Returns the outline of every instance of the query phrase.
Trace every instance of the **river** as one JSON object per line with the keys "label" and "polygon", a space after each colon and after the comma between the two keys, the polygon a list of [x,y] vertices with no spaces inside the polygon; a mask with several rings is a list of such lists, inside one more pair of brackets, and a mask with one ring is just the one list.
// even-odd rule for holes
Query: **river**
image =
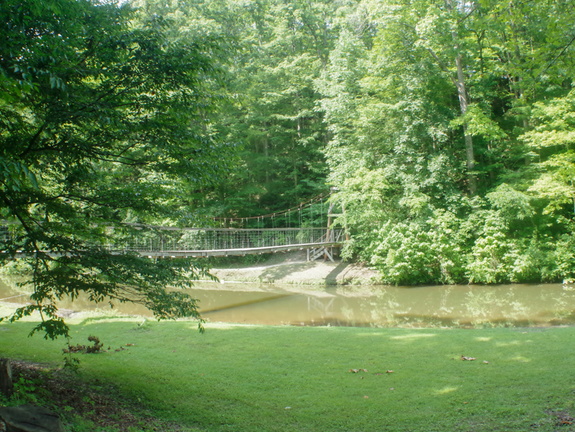
{"label": "river", "polygon": [[[288,285],[233,283],[219,284],[201,283],[188,292],[198,299],[202,315],[209,322],[218,322],[273,325],[312,325],[394,327],[454,327],[575,325],[575,284],[512,285],[484,286],[473,285],[406,287],[374,286],[338,287],[300,287]],[[24,292],[8,279],[0,280],[0,302],[25,303],[28,299]],[[59,305],[65,315],[71,316],[75,311],[101,310],[110,313],[110,306],[106,303],[95,305],[84,299],[80,299],[74,302],[64,301]],[[150,313],[141,306],[129,304],[114,305],[114,310],[119,314],[144,316],[149,317]]]}

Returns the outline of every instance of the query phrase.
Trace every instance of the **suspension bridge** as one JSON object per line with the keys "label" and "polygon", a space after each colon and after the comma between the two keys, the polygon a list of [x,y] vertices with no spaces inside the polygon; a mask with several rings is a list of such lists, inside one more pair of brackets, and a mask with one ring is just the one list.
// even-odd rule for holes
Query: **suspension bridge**
{"label": "suspension bridge", "polygon": [[223,228],[180,228],[158,227],[141,227],[147,234],[138,236],[122,244],[112,244],[108,247],[113,251],[133,251],[145,256],[154,257],[204,257],[227,256],[272,253],[306,249],[308,260],[314,260],[320,257],[324,257],[333,261],[333,248],[341,246],[343,239],[343,230],[339,229],[317,228],[263,228],[259,229]]}
{"label": "suspension bridge", "polygon": [[[127,224],[125,233],[121,234],[114,228],[114,233],[110,232],[110,242],[104,246],[114,253],[133,252],[152,258],[239,256],[282,252],[298,250],[305,250],[309,261],[323,258],[333,261],[334,253],[344,242],[344,229],[333,228],[333,219],[340,215],[333,213],[333,205],[329,204],[326,195],[321,195],[295,207],[279,212],[251,217],[227,218],[206,218],[200,227],[189,227],[185,228],[136,224]],[[4,224],[4,232],[0,232],[0,240],[7,240],[10,229]]]}
{"label": "suspension bridge", "polygon": [[238,256],[282,252],[298,250],[306,250],[308,260],[314,260],[322,257],[333,261],[334,250],[342,245],[344,238],[343,229],[333,229],[333,219],[340,215],[333,213],[333,205],[327,202],[328,195],[319,195],[295,207],[283,211],[252,217],[230,217],[208,218],[210,227],[192,228],[161,227],[155,226],[136,226],[138,232],[122,244],[110,245],[113,250],[123,249],[136,252],[148,257],[199,257]]}

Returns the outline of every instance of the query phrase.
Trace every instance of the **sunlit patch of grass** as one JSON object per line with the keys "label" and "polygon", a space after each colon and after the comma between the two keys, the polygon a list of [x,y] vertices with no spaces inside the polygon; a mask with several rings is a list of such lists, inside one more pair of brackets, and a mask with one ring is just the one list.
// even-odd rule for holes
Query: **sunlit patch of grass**
{"label": "sunlit patch of grass", "polygon": [[434,333],[414,333],[410,332],[403,335],[400,335],[391,337],[392,340],[413,340],[425,338],[435,337],[437,335]]}
{"label": "sunlit patch of grass", "polygon": [[514,356],[516,357],[512,357],[511,360],[516,362],[523,363],[527,363],[531,362],[531,359],[523,356]]}
{"label": "sunlit patch of grass", "polygon": [[439,395],[443,395],[451,393],[457,391],[459,388],[460,387],[448,386],[437,390],[435,393],[435,394]]}
{"label": "sunlit patch of grass", "polygon": [[[530,430],[535,423],[540,431],[554,431],[556,426],[549,412],[572,412],[575,401],[570,375],[575,365],[571,350],[575,328],[551,328],[537,333],[501,328],[475,330],[441,329],[428,330],[319,327],[278,327],[208,324],[204,335],[198,334],[193,323],[147,321],[143,332],[139,322],[102,321],[72,326],[73,343],[85,343],[87,336],[95,333],[110,350],[99,355],[80,355],[82,376],[86,379],[99,379],[115,383],[130,398],[144,402],[162,420],[176,422],[188,428],[213,432],[236,431],[422,431],[507,431]],[[61,363],[63,342],[46,342],[39,338],[26,339],[26,323],[2,327],[1,348],[4,356]]]}

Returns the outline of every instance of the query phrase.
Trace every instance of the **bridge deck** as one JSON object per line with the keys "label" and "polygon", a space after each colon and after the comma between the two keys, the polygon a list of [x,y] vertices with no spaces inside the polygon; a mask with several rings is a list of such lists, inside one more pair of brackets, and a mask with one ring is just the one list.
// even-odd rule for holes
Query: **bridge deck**
{"label": "bridge deck", "polygon": [[136,250],[139,254],[153,258],[156,257],[208,257],[231,256],[243,256],[253,254],[261,254],[283,252],[309,249],[338,247],[342,244],[337,242],[328,243],[313,243],[276,246],[255,247],[249,248],[224,249],[202,250],[172,250],[154,251]]}

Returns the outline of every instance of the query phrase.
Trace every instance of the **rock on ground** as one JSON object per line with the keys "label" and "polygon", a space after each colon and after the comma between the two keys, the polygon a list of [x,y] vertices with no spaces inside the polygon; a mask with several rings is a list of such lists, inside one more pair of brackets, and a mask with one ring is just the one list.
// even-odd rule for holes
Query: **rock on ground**
{"label": "rock on ground", "polygon": [[0,432],[2,429],[7,432],[64,432],[63,426],[58,416],[46,408],[29,405],[21,405],[23,406],[5,407],[0,407]]}

